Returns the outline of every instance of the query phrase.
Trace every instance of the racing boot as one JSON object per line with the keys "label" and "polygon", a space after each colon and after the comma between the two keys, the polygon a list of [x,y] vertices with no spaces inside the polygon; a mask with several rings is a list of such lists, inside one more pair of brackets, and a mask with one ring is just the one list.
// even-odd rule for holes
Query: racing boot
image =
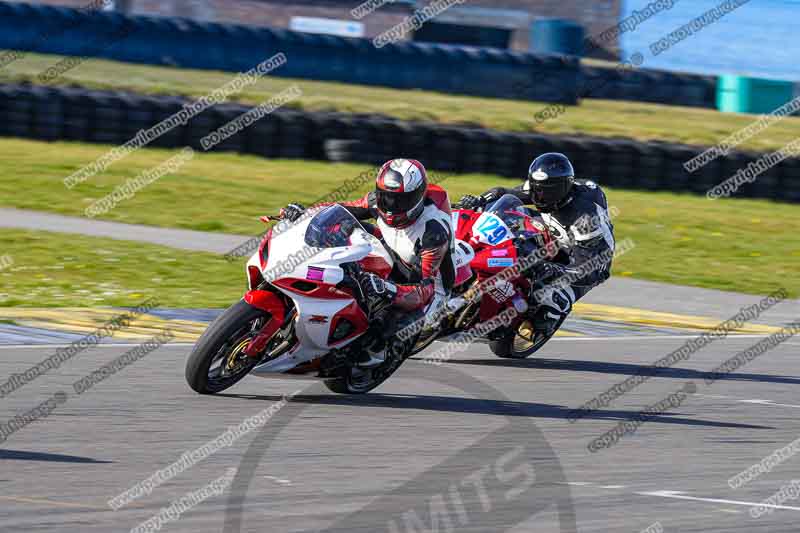
{"label": "racing boot", "polygon": [[533,318],[533,330],[536,335],[551,336],[555,333],[559,326],[561,321],[565,314],[554,308],[547,306],[540,306],[536,311]]}
{"label": "racing boot", "polygon": [[376,367],[386,362],[386,343],[379,335],[374,342],[360,350],[355,362],[356,366],[363,369],[368,369]]}

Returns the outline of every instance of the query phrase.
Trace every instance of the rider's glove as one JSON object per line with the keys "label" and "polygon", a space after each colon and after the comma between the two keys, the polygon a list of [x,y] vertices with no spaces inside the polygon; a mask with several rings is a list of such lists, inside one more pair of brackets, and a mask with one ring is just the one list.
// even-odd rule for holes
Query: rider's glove
{"label": "rider's glove", "polygon": [[290,222],[294,222],[302,216],[305,211],[305,207],[300,204],[292,203],[281,209],[280,214],[283,219],[287,220]]}
{"label": "rider's glove", "polygon": [[460,199],[459,204],[463,209],[473,210],[484,206],[485,203],[482,197],[478,197],[473,195],[465,195]]}
{"label": "rider's glove", "polygon": [[503,190],[498,188],[493,188],[495,189],[491,189],[482,195],[481,198],[484,205],[494,202],[498,200],[503,196],[504,192]]}
{"label": "rider's glove", "polygon": [[564,266],[560,264],[546,261],[536,265],[535,270],[537,281],[544,282],[559,278],[565,274],[568,269]]}
{"label": "rider's glove", "polygon": [[362,272],[357,275],[358,281],[364,295],[369,310],[376,310],[383,305],[392,303],[397,293],[397,289],[394,284],[386,282],[385,280],[374,274],[366,272]]}

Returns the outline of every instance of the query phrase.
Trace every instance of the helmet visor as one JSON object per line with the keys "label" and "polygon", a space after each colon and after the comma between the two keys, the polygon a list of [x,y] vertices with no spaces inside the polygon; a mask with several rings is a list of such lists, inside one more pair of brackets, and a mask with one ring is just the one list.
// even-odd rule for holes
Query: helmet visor
{"label": "helmet visor", "polygon": [[533,181],[532,186],[532,195],[535,205],[540,208],[553,208],[567,196],[572,181],[566,178],[551,178],[544,181]]}
{"label": "helmet visor", "polygon": [[382,190],[376,190],[378,210],[388,214],[400,214],[408,212],[418,204],[424,194],[424,189],[407,192],[393,192]]}

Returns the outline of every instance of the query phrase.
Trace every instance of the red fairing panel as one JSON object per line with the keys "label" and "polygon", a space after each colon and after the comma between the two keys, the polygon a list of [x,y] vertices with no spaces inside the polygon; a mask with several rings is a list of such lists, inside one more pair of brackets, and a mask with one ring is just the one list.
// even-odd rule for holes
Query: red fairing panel
{"label": "red fairing panel", "polygon": [[270,313],[271,317],[256,336],[245,349],[244,352],[251,357],[256,357],[263,351],[269,341],[275,334],[279,330],[285,319],[285,309],[283,301],[275,294],[268,291],[254,290],[246,293],[244,297],[245,301],[252,306]]}
{"label": "red fairing panel", "polygon": [[284,304],[279,296],[272,292],[260,290],[253,290],[247,292],[244,296],[245,301],[252,306],[270,313],[274,317],[283,322],[285,315],[285,309]]}
{"label": "red fairing panel", "polygon": [[480,216],[480,214],[470,210],[458,210],[458,225],[456,229],[456,239],[468,242],[472,236],[472,229],[474,224]]}
{"label": "red fairing panel", "polygon": [[[506,259],[510,259],[515,266],[517,263],[517,251],[511,240],[504,243],[493,247],[485,247],[477,251],[475,256],[470,264],[473,270],[479,271],[491,274],[497,274],[512,265],[492,266],[489,265],[490,260],[499,258]],[[499,250],[503,250],[503,254],[499,255]]]}
{"label": "red fairing panel", "polygon": [[[273,284],[281,288],[307,297],[325,299],[353,299],[353,294],[347,287],[338,288],[334,285],[316,281],[310,281],[306,279],[294,278],[284,278],[273,281]],[[299,282],[298,286],[294,285]],[[304,288],[309,286],[309,289]]]}
{"label": "red fairing panel", "polygon": [[341,321],[346,319],[354,326],[353,331],[345,337],[334,342],[330,342],[331,345],[335,345],[340,344],[348,340],[361,335],[368,329],[369,323],[366,315],[357,302],[354,301],[348,306],[337,313],[332,319],[330,328],[329,339]]}

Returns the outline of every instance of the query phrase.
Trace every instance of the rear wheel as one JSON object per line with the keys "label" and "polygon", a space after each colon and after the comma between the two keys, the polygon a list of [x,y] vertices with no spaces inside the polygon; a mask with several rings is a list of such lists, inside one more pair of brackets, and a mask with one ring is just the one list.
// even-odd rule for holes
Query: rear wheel
{"label": "rear wheel", "polygon": [[389,378],[401,365],[404,360],[402,356],[389,354],[385,363],[373,368],[367,369],[363,369],[355,366],[345,369],[344,375],[338,378],[325,380],[326,387],[333,392],[340,394],[364,394],[376,388]]}
{"label": "rear wheel", "polygon": [[530,319],[526,319],[520,324],[515,332],[508,335],[504,338],[500,340],[490,342],[490,348],[495,355],[502,358],[523,359],[532,355],[544,346],[561,326],[566,318],[566,316],[561,318],[554,329],[552,334],[546,335],[534,332],[533,325]]}
{"label": "rear wheel", "polygon": [[354,367],[349,369],[349,375],[341,378],[325,380],[325,384],[328,389],[338,394],[364,394],[369,392],[381,385],[394,371],[389,372],[381,376],[379,371],[380,367],[372,369],[362,369]]}
{"label": "rear wheel", "polygon": [[212,394],[220,392],[232,386],[246,376],[259,362],[258,358],[249,357],[244,351],[250,341],[271,316],[267,313],[241,300],[222,313],[208,328],[196,343],[186,363],[185,375],[187,382],[192,389],[201,394]]}

